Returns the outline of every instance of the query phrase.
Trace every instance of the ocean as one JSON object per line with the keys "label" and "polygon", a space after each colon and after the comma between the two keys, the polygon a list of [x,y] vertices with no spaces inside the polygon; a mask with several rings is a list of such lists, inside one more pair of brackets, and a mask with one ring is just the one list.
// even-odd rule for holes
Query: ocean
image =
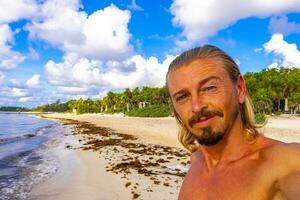
{"label": "ocean", "polygon": [[50,177],[57,171],[58,165],[58,161],[55,155],[50,150],[52,145],[57,145],[67,130],[60,124],[54,121],[40,118],[24,113],[0,113],[0,200],[13,199],[19,199],[21,200],[30,198],[30,192],[33,186]]}

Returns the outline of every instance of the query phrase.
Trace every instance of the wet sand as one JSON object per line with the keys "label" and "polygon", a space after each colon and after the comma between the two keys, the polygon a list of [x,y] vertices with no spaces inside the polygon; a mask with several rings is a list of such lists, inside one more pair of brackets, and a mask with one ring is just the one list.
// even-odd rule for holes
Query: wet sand
{"label": "wet sand", "polygon": [[[60,166],[58,172],[51,178],[40,184],[32,190],[32,199],[88,199],[92,200],[97,199],[109,200],[114,199],[126,200],[131,199],[155,199],[159,200],[168,199],[177,199],[179,189],[186,171],[189,165],[189,154],[183,150],[177,140],[177,126],[174,118],[139,118],[125,117],[122,115],[112,115],[90,114],[81,115],[65,114],[48,114],[43,117],[61,119],[64,126],[68,126],[72,130],[72,134],[66,136],[64,141],[55,149],[60,161]],[[267,126],[263,129],[265,136],[288,142],[300,142],[300,118],[294,117],[289,118],[285,117],[274,117],[269,119]]]}

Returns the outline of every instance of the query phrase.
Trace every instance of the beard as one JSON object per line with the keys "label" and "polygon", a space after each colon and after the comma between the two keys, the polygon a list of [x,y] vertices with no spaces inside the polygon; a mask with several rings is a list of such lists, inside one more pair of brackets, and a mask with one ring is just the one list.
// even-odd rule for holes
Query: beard
{"label": "beard", "polygon": [[[228,131],[230,131],[231,128],[238,114],[239,110],[236,108],[230,117],[230,119],[226,122],[225,123],[223,127],[214,127],[208,126],[201,128],[202,133],[200,134],[201,135],[192,133],[196,138],[197,141],[200,145],[211,146],[218,144],[224,137]],[[208,108],[203,108],[202,110],[192,116],[188,122],[188,125],[192,128],[195,123],[202,117],[212,117],[216,116],[220,117],[224,117],[222,110],[216,109],[209,110]]]}
{"label": "beard", "polygon": [[225,134],[225,130],[224,132],[219,131],[217,132],[213,132],[211,127],[206,127],[202,129],[202,135],[198,136],[196,136],[196,139],[199,144],[208,146],[212,146],[218,143],[222,140]]}

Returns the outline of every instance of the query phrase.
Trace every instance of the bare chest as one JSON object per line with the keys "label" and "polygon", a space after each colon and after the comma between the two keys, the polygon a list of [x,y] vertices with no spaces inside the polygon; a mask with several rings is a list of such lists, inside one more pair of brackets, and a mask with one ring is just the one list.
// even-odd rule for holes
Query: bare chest
{"label": "bare chest", "polygon": [[244,165],[234,165],[222,169],[211,171],[210,173],[206,173],[203,169],[195,167],[191,169],[186,177],[182,187],[181,194],[180,196],[185,198],[180,198],[181,200],[188,199],[190,200],[195,199],[199,200],[203,199],[207,200],[212,199],[217,199],[224,200],[228,199],[233,200],[245,200],[249,199],[264,200],[275,199],[276,193],[276,185],[274,179],[273,173],[262,165],[258,163],[248,163]]}

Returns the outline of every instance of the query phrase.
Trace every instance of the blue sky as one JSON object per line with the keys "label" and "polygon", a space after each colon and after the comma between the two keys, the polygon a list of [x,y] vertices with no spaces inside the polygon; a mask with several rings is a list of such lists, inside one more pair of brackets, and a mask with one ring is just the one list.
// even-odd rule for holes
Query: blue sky
{"label": "blue sky", "polygon": [[0,2],[0,106],[21,106],[32,107],[41,104],[55,102],[58,98],[62,101],[83,97],[97,99],[101,98],[109,91],[120,91],[124,88],[130,88],[146,86],[162,86],[169,63],[184,50],[205,44],[212,44],[218,46],[232,56],[239,65],[242,73],[258,71],[265,68],[282,66],[289,67],[300,67],[300,0],[279,0],[259,1],[245,0],[239,3],[233,0],[166,0],[162,1],[154,0],[118,0],[114,1],[102,0],[5,0]]}

